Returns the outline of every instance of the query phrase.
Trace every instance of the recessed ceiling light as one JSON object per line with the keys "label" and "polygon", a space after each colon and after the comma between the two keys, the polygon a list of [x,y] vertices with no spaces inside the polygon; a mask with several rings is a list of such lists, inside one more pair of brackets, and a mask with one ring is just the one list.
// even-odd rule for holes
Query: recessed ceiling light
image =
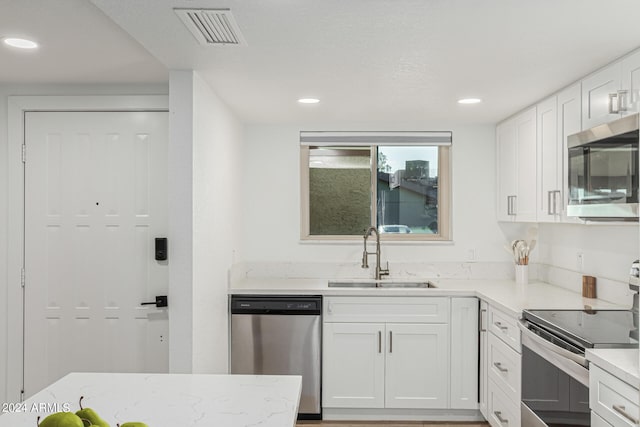
{"label": "recessed ceiling light", "polygon": [[4,41],[5,44],[16,48],[25,49],[33,49],[38,47],[38,44],[35,42],[27,39],[17,38],[5,38]]}
{"label": "recessed ceiling light", "polygon": [[459,99],[457,102],[460,104],[476,104],[482,102],[482,100],[478,98],[462,98],[464,99]]}
{"label": "recessed ceiling light", "polygon": [[320,102],[320,100],[316,98],[300,98],[302,99],[298,99],[298,102],[302,104],[316,104]]}

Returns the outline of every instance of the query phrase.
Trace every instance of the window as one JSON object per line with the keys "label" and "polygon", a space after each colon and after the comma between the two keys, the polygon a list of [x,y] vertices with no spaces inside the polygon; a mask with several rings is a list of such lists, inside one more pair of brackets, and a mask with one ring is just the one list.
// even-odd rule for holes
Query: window
{"label": "window", "polygon": [[361,238],[364,232],[371,224],[375,224],[382,237],[389,240],[450,240],[450,158],[451,132],[301,132],[301,198],[302,204],[301,233],[303,239],[349,239],[355,236]]}

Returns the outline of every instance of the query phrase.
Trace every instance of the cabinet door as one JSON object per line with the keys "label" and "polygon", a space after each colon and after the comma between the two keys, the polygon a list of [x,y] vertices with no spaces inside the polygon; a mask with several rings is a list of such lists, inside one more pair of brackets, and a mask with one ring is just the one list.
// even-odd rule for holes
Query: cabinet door
{"label": "cabinet door", "polygon": [[536,163],[536,106],[519,115],[516,119],[517,161],[516,177],[517,189],[515,204],[516,221],[521,222],[536,222],[537,210],[537,183],[536,174],[537,170]]}
{"label": "cabinet door", "polygon": [[479,367],[480,371],[479,380],[479,408],[482,415],[487,419],[488,417],[488,365],[488,333],[487,324],[488,320],[487,315],[488,304],[484,301],[480,301],[480,315],[479,319],[480,323],[480,347],[479,356],[480,360]]}
{"label": "cabinet door", "polygon": [[568,189],[568,154],[567,137],[581,131],[582,127],[581,102],[581,84],[577,83],[560,92],[557,97],[558,113],[558,136],[559,146],[561,150],[562,166],[561,177],[562,175],[562,197],[556,202],[560,204],[561,215],[563,222],[569,222],[580,223],[579,219],[575,217],[567,217]]}
{"label": "cabinet door", "polygon": [[478,409],[478,298],[451,298],[451,330],[450,337],[451,341],[450,394],[450,408],[459,409]]}
{"label": "cabinet door", "polygon": [[640,112],[640,50],[623,59],[622,64],[622,81],[621,86],[622,90],[626,90],[627,92],[628,112]]}
{"label": "cabinet door", "polygon": [[621,62],[617,61],[602,69],[582,80],[582,122],[583,130],[588,129],[594,126],[614,120],[621,116],[618,114],[613,114],[609,113],[609,95],[618,91],[621,87],[621,81],[622,69]]}
{"label": "cabinet door", "polygon": [[557,97],[553,96],[537,104],[537,148],[538,154],[537,158],[538,164],[537,174],[538,178],[538,213],[537,218],[538,222],[557,222],[560,218],[561,211],[558,205],[558,195],[562,188],[562,153],[558,143],[558,131]]}
{"label": "cabinet door", "polygon": [[323,406],[337,408],[384,408],[384,390],[385,328],[384,324],[354,323],[325,323],[323,330]]}
{"label": "cabinet door", "polygon": [[387,324],[386,342],[387,341],[385,388],[385,408],[436,408],[447,409],[449,360],[448,324]]}
{"label": "cabinet door", "polygon": [[512,214],[512,202],[516,194],[516,129],[514,119],[499,124],[496,128],[497,172],[497,217],[498,221],[513,221],[514,217]]}

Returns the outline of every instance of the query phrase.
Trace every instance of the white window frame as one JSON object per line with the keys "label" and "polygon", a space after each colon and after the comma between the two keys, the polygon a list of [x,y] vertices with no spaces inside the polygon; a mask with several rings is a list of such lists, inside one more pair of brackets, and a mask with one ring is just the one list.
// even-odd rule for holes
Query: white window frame
{"label": "white window frame", "polygon": [[438,234],[406,234],[384,233],[380,235],[382,240],[407,242],[411,241],[428,242],[442,242],[452,241],[452,207],[451,164],[452,132],[356,132],[300,131],[300,199],[301,203],[300,232],[301,240],[308,241],[316,240],[321,241],[333,240],[344,241],[361,239],[363,235],[310,235],[309,181],[309,165],[310,147],[325,146],[368,146],[371,150],[371,203],[370,210],[372,223],[377,225],[377,147],[394,145],[403,146],[439,146],[438,155]]}

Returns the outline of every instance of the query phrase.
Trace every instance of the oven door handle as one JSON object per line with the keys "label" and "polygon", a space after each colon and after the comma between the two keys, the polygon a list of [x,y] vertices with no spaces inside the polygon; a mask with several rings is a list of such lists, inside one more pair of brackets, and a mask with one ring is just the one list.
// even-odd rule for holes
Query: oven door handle
{"label": "oven door handle", "polygon": [[531,350],[548,361],[555,366],[583,384],[588,387],[589,385],[589,379],[588,362],[585,357],[574,353],[557,346],[534,333],[528,329],[525,322],[521,320],[518,325],[522,333],[522,345],[526,346]]}

